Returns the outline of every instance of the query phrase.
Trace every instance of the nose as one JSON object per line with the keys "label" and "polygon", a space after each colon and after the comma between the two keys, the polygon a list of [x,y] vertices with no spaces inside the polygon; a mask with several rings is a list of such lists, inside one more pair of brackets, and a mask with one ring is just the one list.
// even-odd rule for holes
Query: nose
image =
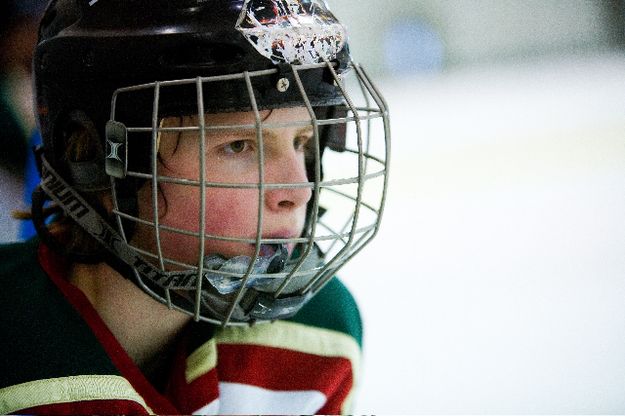
{"label": "nose", "polygon": [[[285,155],[268,163],[265,169],[265,175],[266,183],[271,184],[285,184],[284,187],[268,189],[265,193],[265,204],[267,208],[276,212],[293,210],[302,206],[305,206],[312,196],[312,191],[310,187],[302,185],[308,182],[305,164],[302,155],[294,151],[290,151]],[[297,184],[301,186],[292,186]]]}

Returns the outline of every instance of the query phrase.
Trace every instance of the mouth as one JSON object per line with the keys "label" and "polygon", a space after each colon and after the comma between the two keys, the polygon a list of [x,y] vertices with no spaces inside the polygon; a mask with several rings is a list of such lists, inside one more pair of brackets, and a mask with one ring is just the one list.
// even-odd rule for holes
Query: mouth
{"label": "mouth", "polygon": [[[270,257],[274,255],[279,252],[285,252],[289,257],[293,253],[296,243],[270,243],[266,244],[260,244],[259,257]],[[255,248],[255,244],[251,246]]]}
{"label": "mouth", "polygon": [[281,250],[281,244],[261,244],[259,252],[259,256],[269,258],[267,257],[271,257],[274,255],[280,250]]}
{"label": "mouth", "polygon": [[[275,243],[264,243],[260,245],[258,256],[269,261],[269,265],[267,269],[267,273],[277,273],[282,271],[293,252],[296,244],[292,242],[277,242]],[[263,235],[262,239],[269,240],[287,240],[294,237],[294,233],[284,232],[267,235]],[[250,245],[255,248],[255,244]]]}
{"label": "mouth", "polygon": [[[287,257],[291,256],[297,243],[288,240],[298,237],[295,233],[284,232],[280,233],[275,233],[261,236],[263,240],[283,240],[278,242],[264,243],[260,244],[259,256],[267,258],[275,255],[280,251],[285,251]],[[256,248],[256,244],[249,244],[254,249]]]}
{"label": "mouth", "polygon": [[269,259],[270,263],[267,269],[267,273],[277,273],[283,270],[290,255],[289,251],[285,244],[262,244],[259,255],[265,258]]}

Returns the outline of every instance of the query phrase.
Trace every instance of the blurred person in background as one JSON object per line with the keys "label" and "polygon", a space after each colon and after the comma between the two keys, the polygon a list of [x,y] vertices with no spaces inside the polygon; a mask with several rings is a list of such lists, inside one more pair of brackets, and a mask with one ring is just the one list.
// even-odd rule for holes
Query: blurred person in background
{"label": "blurred person in background", "polygon": [[[14,240],[17,236],[17,226],[9,220],[9,212],[22,207],[23,195],[32,192],[23,190],[25,171],[29,165],[29,144],[39,140],[39,136],[36,132],[35,120],[32,108],[33,97],[31,71],[32,54],[37,40],[37,25],[46,3],[42,0],[11,0],[0,2],[0,141],[2,148],[0,155],[0,200],[0,241]],[[27,177],[34,176],[26,172]]]}
{"label": "blurred person in background", "polygon": [[22,178],[27,151],[27,145],[35,127],[35,121],[32,109],[32,90],[31,67],[32,55],[37,39],[37,29],[38,19],[45,5],[45,1],[3,1],[0,5],[0,131],[3,150],[0,154],[2,167],[18,177]]}

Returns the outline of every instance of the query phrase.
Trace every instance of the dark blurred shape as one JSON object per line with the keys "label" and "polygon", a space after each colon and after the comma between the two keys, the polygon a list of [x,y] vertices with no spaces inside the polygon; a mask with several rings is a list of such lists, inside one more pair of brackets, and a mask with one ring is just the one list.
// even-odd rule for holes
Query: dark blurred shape
{"label": "dark blurred shape", "polygon": [[614,45],[625,49],[625,0],[608,0],[606,2],[608,9],[608,13],[613,34],[612,38]]}
{"label": "dark blurred shape", "polygon": [[37,31],[38,21],[47,3],[42,0],[1,0],[0,5],[0,145],[2,149],[0,153],[0,168],[17,177],[22,177],[27,151],[27,145],[35,127],[32,102],[31,69],[32,53],[37,40]]}

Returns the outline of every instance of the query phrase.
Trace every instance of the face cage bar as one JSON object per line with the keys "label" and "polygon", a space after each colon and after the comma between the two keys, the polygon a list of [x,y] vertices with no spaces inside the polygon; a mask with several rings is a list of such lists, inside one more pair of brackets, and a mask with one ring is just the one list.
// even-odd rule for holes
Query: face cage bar
{"label": "face cage bar", "polygon": [[[116,179],[111,177],[113,208],[119,233],[130,250],[157,261],[161,271],[166,272],[166,264],[187,268],[194,272],[196,280],[194,310],[188,310],[172,303],[169,287],[165,287],[165,299],[141,280],[146,277],[133,267],[138,282],[144,291],[169,307],[193,316],[196,321],[201,320],[222,325],[247,325],[253,322],[263,322],[262,318],[241,322],[231,320],[234,311],[244,295],[262,244],[289,243],[305,244],[305,248],[294,268],[288,273],[261,274],[256,277],[284,278],[284,283],[271,295],[277,300],[294,277],[300,275],[299,270],[317,242],[332,241],[329,251],[340,241],[343,245],[339,252],[323,265],[303,288],[299,289],[298,295],[315,294],[332,278],[337,270],[361,250],[378,232],[386,197],[390,156],[390,123],[387,104],[362,67],[351,62],[348,70],[354,70],[365,102],[364,108],[356,106],[347,91],[343,81],[328,60],[320,64],[291,65],[292,72],[310,120],[305,122],[263,123],[252,86],[252,78],[278,74],[277,69],[241,73],[219,76],[156,82],[118,89],[112,94],[111,121],[115,120],[117,100],[120,94],[153,89],[152,127],[127,127],[127,133],[148,132],[152,135],[151,174],[131,171],[125,172],[125,176],[151,181],[152,195],[153,221],[149,221],[121,212],[116,193]],[[220,320],[200,314],[206,239],[255,244],[254,255],[225,316]],[[314,158],[314,183],[265,184],[264,173],[263,128],[277,128],[296,125],[313,126]],[[258,151],[258,183],[215,183],[206,181],[205,149],[207,130],[240,129],[255,129]],[[207,187],[216,188],[258,189],[258,220],[255,240],[206,234],[206,191]],[[308,187],[313,190],[312,214],[307,237],[284,239],[262,239],[262,233],[265,191],[270,189]],[[240,80],[245,82],[255,120],[255,124],[228,126],[206,126],[202,85],[207,83]],[[320,125],[355,123],[358,148],[344,150],[358,155],[358,177],[321,182]],[[199,131],[199,181],[157,175],[158,138],[159,132],[180,132]],[[199,233],[159,224],[158,183],[170,183],[200,187]],[[348,116],[339,118],[318,120],[298,72],[324,67],[328,69],[347,104]],[[159,98],[161,88],[185,85],[195,84],[197,93],[197,107],[198,125],[189,127],[159,127]],[[323,188],[356,202],[353,214],[338,232],[319,220],[319,195]],[[160,237],[161,230],[197,237],[199,256],[197,264],[191,265],[163,256]],[[130,244],[124,231],[123,219],[153,227],[157,253],[152,253]],[[384,133],[384,159],[379,158],[369,153],[372,120],[382,118]],[[363,201],[364,182],[379,177],[384,179],[378,208]],[[361,206],[370,211],[377,217],[373,224],[357,229]],[[358,184],[356,198],[331,187],[346,184]],[[369,161],[377,162],[382,169],[365,175]],[[316,236],[317,223],[332,234],[325,236]],[[362,121],[367,123],[366,149],[363,144]],[[233,273],[220,272],[229,277]],[[372,98],[376,107],[371,106]]]}

